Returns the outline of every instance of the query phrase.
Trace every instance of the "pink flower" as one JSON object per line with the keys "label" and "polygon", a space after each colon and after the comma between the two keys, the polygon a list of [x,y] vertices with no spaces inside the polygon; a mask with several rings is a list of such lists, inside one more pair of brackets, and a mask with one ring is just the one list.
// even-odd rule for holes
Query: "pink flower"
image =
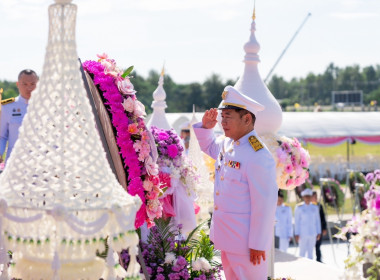
{"label": "pink flower", "polygon": [[170,144],[172,145],[167,146],[168,156],[172,158],[175,158],[176,157],[178,153],[178,149],[176,145],[174,144]]}
{"label": "pink flower", "polygon": [[291,164],[289,164],[285,167],[285,171],[289,174],[293,171],[293,165]]}
{"label": "pink flower", "polygon": [[159,132],[158,135],[158,139],[161,141],[167,140],[169,137],[169,136],[166,132],[162,131],[163,132]]}
{"label": "pink flower", "polygon": [[293,138],[293,140],[292,145],[297,148],[300,148],[301,146],[301,145],[297,138]]}
{"label": "pink flower", "polygon": [[296,156],[294,155],[291,156],[291,161],[293,166],[296,167],[297,164],[296,160]]}
{"label": "pink flower", "polygon": [[159,200],[149,200],[147,206],[147,214],[149,218],[153,220],[155,218],[160,218],[162,214],[162,206]]}
{"label": "pink flower", "polygon": [[300,162],[300,166],[303,168],[307,168],[309,164],[307,160],[305,159],[307,158],[301,157]]}
{"label": "pink flower", "polygon": [[129,124],[128,127],[128,132],[131,134],[137,134],[138,132],[138,130],[137,123],[131,123],[133,124]]}
{"label": "pink flower", "polygon": [[134,114],[138,117],[142,117],[146,115],[145,108],[145,107],[140,101],[136,100],[135,103]]}
{"label": "pink flower", "polygon": [[143,183],[144,190],[148,191],[146,192],[151,192],[153,188],[153,183],[149,180],[145,180]]}
{"label": "pink flower", "polygon": [[160,177],[158,176],[151,176],[150,179],[156,187],[158,185],[160,184]]}
{"label": "pink flower", "polygon": [[294,184],[296,185],[294,186],[298,186],[304,183],[305,181],[305,179],[300,177],[297,177],[295,180]]}
{"label": "pink flower", "polygon": [[100,60],[107,59],[108,57],[109,56],[105,53],[101,54],[97,54],[97,56],[99,59]]}
{"label": "pink flower", "polygon": [[295,172],[296,170],[296,175],[299,176],[303,173],[303,169],[299,164],[297,167],[296,165]]}
{"label": "pink flower", "polygon": [[287,153],[285,152],[284,151],[282,148],[278,148],[276,151],[277,156],[280,163],[285,163],[287,159]]}
{"label": "pink flower", "polygon": [[294,184],[294,180],[292,179],[288,179],[286,183],[287,188],[288,187],[290,187]]}
{"label": "pink flower", "polygon": [[119,76],[116,81],[117,86],[121,93],[125,95],[135,95],[136,91],[135,92],[134,87],[133,85],[130,81],[129,78],[125,78],[125,79],[120,76]]}
{"label": "pink flower", "polygon": [[291,151],[290,145],[286,142],[283,142],[282,145],[281,145],[285,152],[290,153]]}
{"label": "pink flower", "polygon": [[150,191],[150,192],[146,194],[146,199],[150,200],[154,200],[158,199],[158,195],[159,193],[155,191]]}
{"label": "pink flower", "polygon": [[133,102],[132,98],[127,98],[126,100],[125,98],[122,104],[124,108],[127,112],[131,112],[130,113],[134,111],[134,100]]}

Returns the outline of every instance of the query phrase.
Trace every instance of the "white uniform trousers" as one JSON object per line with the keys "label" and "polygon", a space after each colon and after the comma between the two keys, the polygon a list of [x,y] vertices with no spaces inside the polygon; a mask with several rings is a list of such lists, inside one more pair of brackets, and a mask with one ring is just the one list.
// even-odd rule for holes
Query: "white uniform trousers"
{"label": "white uniform trousers", "polygon": [[289,238],[279,238],[279,250],[283,252],[287,252],[287,250],[289,246]]}
{"label": "white uniform trousers", "polygon": [[300,257],[305,257],[307,253],[307,256],[309,259],[313,259],[313,252],[316,242],[316,236],[312,235],[313,236],[300,236],[299,241]]}
{"label": "white uniform trousers", "polygon": [[[268,262],[261,259],[260,265],[254,265],[250,261],[249,255],[242,255],[230,253],[221,250],[221,257],[224,273],[227,280],[267,280],[268,274]],[[268,252],[265,253],[266,258],[268,258]]]}

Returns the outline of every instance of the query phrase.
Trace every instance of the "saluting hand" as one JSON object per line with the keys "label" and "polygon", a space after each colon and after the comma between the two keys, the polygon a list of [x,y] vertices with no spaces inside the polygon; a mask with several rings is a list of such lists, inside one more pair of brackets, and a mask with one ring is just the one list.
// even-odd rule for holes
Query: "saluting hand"
{"label": "saluting hand", "polygon": [[205,114],[203,115],[202,122],[202,128],[210,129],[215,127],[215,126],[217,122],[217,117],[218,113],[216,108],[213,108],[209,110],[206,110]]}
{"label": "saluting hand", "polygon": [[252,264],[254,265],[258,264],[259,265],[261,261],[261,257],[262,258],[264,262],[266,259],[265,255],[265,251],[256,250],[252,249],[250,249],[250,262],[254,263]]}

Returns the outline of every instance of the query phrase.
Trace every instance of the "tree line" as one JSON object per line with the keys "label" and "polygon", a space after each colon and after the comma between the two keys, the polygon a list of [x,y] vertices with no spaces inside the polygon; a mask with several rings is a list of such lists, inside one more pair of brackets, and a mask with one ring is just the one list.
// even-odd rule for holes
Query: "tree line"
{"label": "tree line", "polygon": [[[281,77],[274,75],[268,84],[268,88],[284,108],[295,103],[306,106],[312,106],[317,103],[320,105],[331,105],[331,92],[345,90],[362,90],[364,103],[366,106],[372,101],[376,101],[380,105],[380,65],[370,66],[361,68],[357,65],[340,68],[331,63],[322,74],[309,73],[305,78],[294,78],[288,81]],[[167,95],[167,112],[191,112],[194,103],[196,111],[203,111],[209,108],[218,106],[221,100],[221,94],[226,85],[234,85],[238,79],[230,79],[224,80],[217,74],[212,74],[201,83],[197,82],[186,84],[177,84],[169,75],[165,75],[164,89]],[[160,74],[158,71],[151,70],[146,78],[134,71],[131,80],[137,92],[137,97],[146,107],[147,114],[152,112],[151,106],[153,99],[152,94],[157,87]],[[5,81],[0,81],[0,88],[4,89],[2,97],[4,99],[17,96],[18,92],[15,82]]]}

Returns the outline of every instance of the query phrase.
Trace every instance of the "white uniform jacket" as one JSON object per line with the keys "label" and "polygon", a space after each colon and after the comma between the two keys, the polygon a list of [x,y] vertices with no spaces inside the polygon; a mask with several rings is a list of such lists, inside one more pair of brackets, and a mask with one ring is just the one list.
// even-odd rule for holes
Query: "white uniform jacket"
{"label": "white uniform jacket", "polygon": [[300,237],[305,236],[316,236],[321,233],[321,224],[320,220],[319,207],[311,203],[308,205],[303,202],[303,203],[297,205],[295,209],[295,235],[299,235]]}
{"label": "white uniform jacket", "polygon": [[15,98],[15,102],[7,104],[2,106],[1,110],[0,133],[0,154],[3,155],[8,141],[8,150],[7,154],[6,159],[8,159],[11,153],[15,143],[18,137],[19,132],[19,128],[26,113],[28,104],[26,99],[21,96]]}
{"label": "white uniform jacket", "polygon": [[292,208],[284,204],[276,207],[276,217],[275,236],[282,238],[289,238],[293,236],[292,214]]}
{"label": "white uniform jacket", "polygon": [[193,126],[202,150],[216,160],[215,164],[214,209],[210,233],[210,237],[217,249],[232,253],[244,255],[249,254],[249,248],[257,250],[269,250],[272,244],[278,189],[276,182],[276,175],[275,162],[271,154],[262,142],[263,148],[256,151],[247,140],[251,136],[259,138],[254,130],[235,142],[231,138],[221,137],[216,140],[212,129],[201,128],[202,123],[198,123]]}

